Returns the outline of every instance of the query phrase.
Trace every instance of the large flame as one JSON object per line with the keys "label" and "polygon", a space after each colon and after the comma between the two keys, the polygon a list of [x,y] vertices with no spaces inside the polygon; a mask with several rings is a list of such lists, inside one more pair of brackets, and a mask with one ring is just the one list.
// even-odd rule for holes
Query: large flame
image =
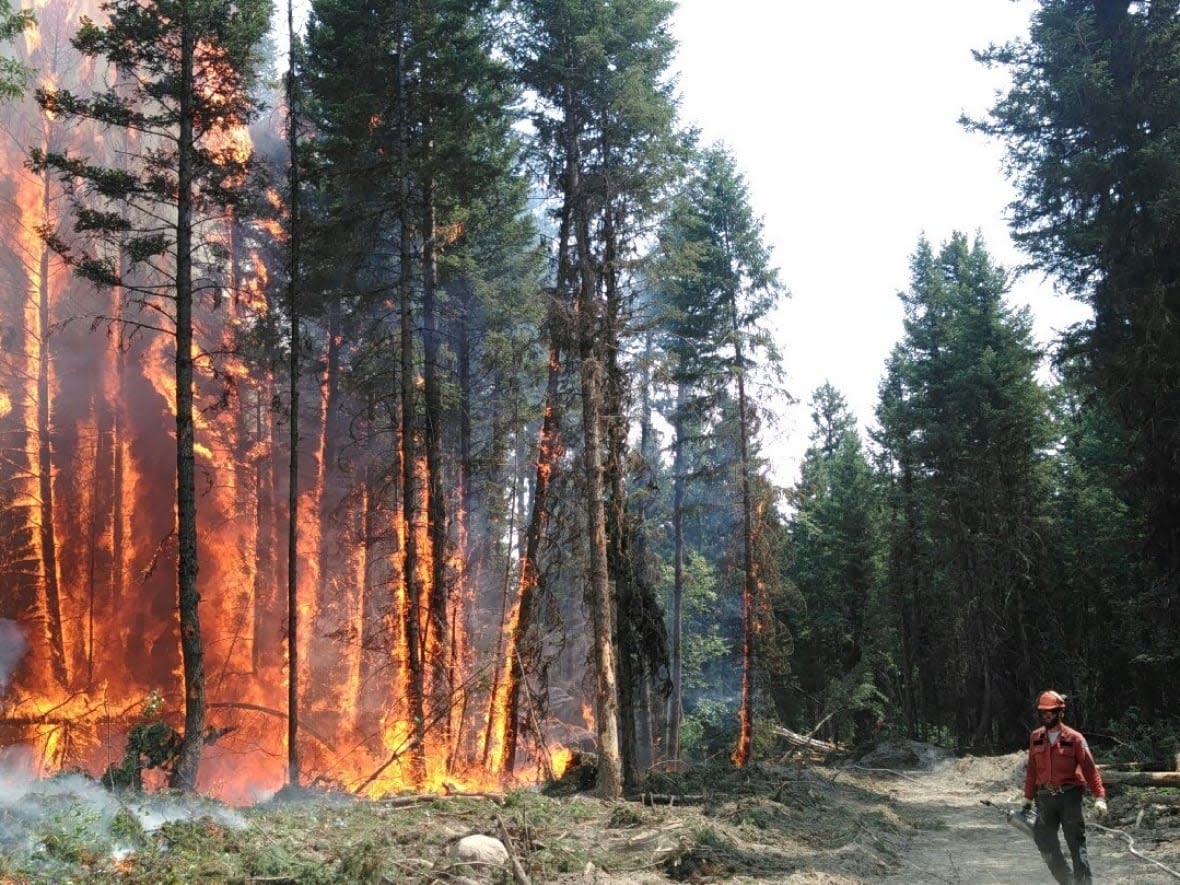
{"label": "large flame", "polygon": [[[195,316],[199,587],[211,729],[197,787],[230,801],[249,802],[285,783],[287,679],[298,679],[303,778],[374,796],[405,790],[497,789],[563,771],[571,755],[536,724],[522,764],[507,773],[502,749],[508,714],[502,690],[492,698],[493,672],[510,669],[511,656],[497,659],[469,623],[480,606],[465,563],[467,520],[458,491],[447,501],[446,595],[436,592],[426,458],[415,454],[417,499],[409,522],[386,478],[398,441],[372,452],[346,448],[351,428],[342,425],[338,366],[348,346],[337,329],[309,329],[320,349],[304,382],[299,415],[284,412],[285,382],[264,358],[248,359],[238,344],[268,324],[277,283],[266,262],[281,264],[283,200],[272,190],[267,197],[277,217],[262,221],[213,220],[201,226],[200,241],[225,256],[222,278],[204,288]],[[77,765],[97,774],[121,760],[129,729],[150,714],[180,728],[183,703],[176,602],[174,338],[138,326],[169,311],[165,300],[146,311],[122,290],[97,293],[51,260],[37,229],[69,227],[65,203],[52,178],[24,171],[24,151],[30,147],[74,150],[114,165],[134,137],[61,124],[40,114],[30,101],[0,107],[7,130],[19,136],[0,145],[4,184],[13,195],[3,213],[0,264],[19,285],[0,288],[0,316],[17,320],[0,337],[0,575],[0,618],[18,619],[30,649],[0,692],[0,744],[26,743],[43,773]],[[102,19],[94,0],[83,8],[65,0],[37,0],[39,27],[23,36],[23,60],[44,72],[44,85],[84,91],[103,82],[107,72],[61,51],[81,13]],[[291,419],[301,427],[298,595],[300,673],[286,670],[286,437]],[[246,128],[236,125],[210,146],[228,161],[244,161],[253,148]],[[426,723],[422,748],[408,703],[415,671],[422,674]],[[411,532],[419,552],[411,601],[399,562]],[[421,661],[410,660],[406,617],[417,617]],[[518,621],[519,604],[504,618],[509,633]],[[426,763],[420,775],[411,762],[417,753]]]}

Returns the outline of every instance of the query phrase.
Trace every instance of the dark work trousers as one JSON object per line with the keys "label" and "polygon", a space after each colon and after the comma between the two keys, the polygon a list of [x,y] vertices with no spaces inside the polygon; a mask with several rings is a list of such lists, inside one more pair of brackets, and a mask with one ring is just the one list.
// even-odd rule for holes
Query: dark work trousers
{"label": "dark work trousers", "polygon": [[[1057,883],[1061,885],[1091,885],[1092,875],[1087,855],[1084,818],[1082,808],[1083,789],[1079,786],[1071,786],[1056,794],[1038,791],[1036,800],[1037,814],[1034,830],[1034,840],[1041,855]],[[1059,827],[1063,834],[1071,855],[1073,866],[1073,876],[1062,852],[1058,835]]]}

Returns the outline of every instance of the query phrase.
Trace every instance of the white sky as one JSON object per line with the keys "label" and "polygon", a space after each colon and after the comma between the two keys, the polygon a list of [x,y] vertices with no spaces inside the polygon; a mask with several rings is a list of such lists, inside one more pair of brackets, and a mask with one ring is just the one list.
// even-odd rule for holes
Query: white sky
{"label": "white sky", "polygon": [[[960,114],[982,115],[1007,77],[975,62],[970,51],[1026,33],[1033,0],[845,0],[836,3],[789,0],[680,0],[673,31],[681,47],[676,63],[683,120],[701,128],[706,143],[719,140],[727,144],[749,185],[754,210],[762,219],[783,281],[791,292],[779,324],[789,389],[799,404],[777,410],[784,416],[772,445],[779,483],[793,484],[811,425],[807,404],[814,389],[827,379],[845,395],[862,428],[871,424],[886,357],[902,333],[899,292],[909,286],[909,259],[922,232],[936,248],[954,232],[981,233],[992,257],[1011,269],[1025,260],[1009,239],[1005,211],[1014,194],[1001,169],[1002,146],[957,124]],[[1010,299],[1032,307],[1039,342],[1084,316],[1082,305],[1056,293],[1037,274],[1017,281]]]}

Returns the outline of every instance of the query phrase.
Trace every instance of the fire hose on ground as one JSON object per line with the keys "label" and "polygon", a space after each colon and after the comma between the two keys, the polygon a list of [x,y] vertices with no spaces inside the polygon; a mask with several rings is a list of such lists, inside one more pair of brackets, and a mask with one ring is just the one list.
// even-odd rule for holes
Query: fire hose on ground
{"label": "fire hose on ground", "polygon": [[[1090,822],[1088,826],[1124,840],[1130,853],[1140,859],[1157,867],[1176,879],[1180,879],[1180,872],[1167,866],[1161,862],[1142,853],[1134,846],[1134,838],[1125,831]],[[1032,838],[1035,819],[1035,812],[1027,813],[1014,809],[1004,809],[989,800],[980,800],[983,805],[997,809],[1004,814],[1006,821],[1028,837]]]}

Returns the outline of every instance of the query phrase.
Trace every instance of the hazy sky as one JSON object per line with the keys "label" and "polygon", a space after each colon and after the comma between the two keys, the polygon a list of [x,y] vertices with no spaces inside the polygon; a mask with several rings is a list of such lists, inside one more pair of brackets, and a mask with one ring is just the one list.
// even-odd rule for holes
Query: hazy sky
{"label": "hazy sky", "polygon": [[[838,3],[755,0],[680,0],[673,28],[681,47],[676,64],[684,120],[700,126],[707,141],[721,140],[729,147],[748,183],[755,212],[761,216],[783,281],[792,293],[779,320],[789,388],[800,404],[785,408],[774,446],[779,482],[793,483],[811,425],[807,403],[815,388],[828,379],[846,396],[862,428],[871,423],[885,360],[902,333],[898,292],[909,286],[908,262],[922,232],[936,248],[954,232],[981,233],[992,256],[1008,268],[1025,261],[1009,239],[1005,210],[1014,193],[1001,172],[1002,146],[957,124],[960,113],[982,114],[1007,78],[974,62],[971,51],[1026,33],[1033,0],[844,0]],[[1040,341],[1084,315],[1081,305],[1057,294],[1037,274],[1017,282],[1010,299],[1032,307]]]}

